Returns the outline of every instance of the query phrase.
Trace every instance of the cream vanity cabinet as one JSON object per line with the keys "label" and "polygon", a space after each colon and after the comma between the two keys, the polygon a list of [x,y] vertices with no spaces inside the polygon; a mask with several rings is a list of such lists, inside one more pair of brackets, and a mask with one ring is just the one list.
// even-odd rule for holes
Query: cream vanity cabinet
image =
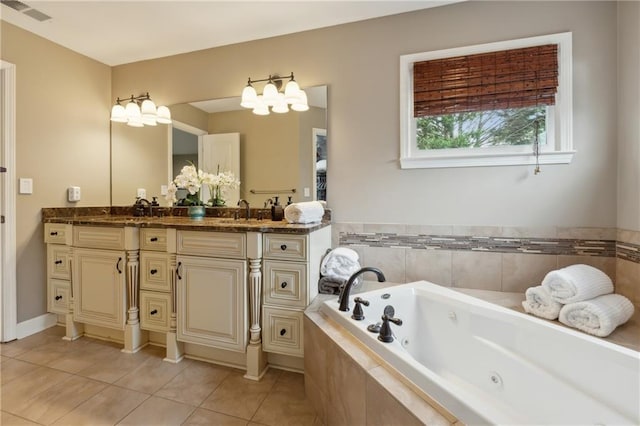
{"label": "cream vanity cabinet", "polygon": [[263,277],[264,281],[263,302],[263,333],[262,338],[264,351],[299,357],[303,356],[304,339],[303,324],[303,311],[317,294],[321,258],[327,248],[331,248],[331,227],[326,227],[309,234],[292,234],[264,233],[263,238]]}
{"label": "cream vanity cabinet", "polygon": [[140,318],[142,329],[159,332],[169,332],[171,329],[172,313],[174,313],[173,276],[175,272],[175,249],[173,249],[176,229],[142,228],[140,232]]}
{"label": "cream vanity cabinet", "polygon": [[247,273],[246,248],[246,233],[236,233],[178,230],[177,237],[176,277],[177,281],[177,339],[182,342],[202,345],[221,349],[244,352],[247,344],[248,328]]}
{"label": "cream vanity cabinet", "polygon": [[68,315],[71,301],[71,258],[72,228],[72,224],[46,223],[44,227],[44,239],[47,246],[47,310],[52,313],[63,315]]}

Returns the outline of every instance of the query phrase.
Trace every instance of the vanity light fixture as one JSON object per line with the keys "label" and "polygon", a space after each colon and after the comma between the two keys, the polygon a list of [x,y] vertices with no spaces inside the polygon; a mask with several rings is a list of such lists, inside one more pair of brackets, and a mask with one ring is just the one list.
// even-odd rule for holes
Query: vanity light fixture
{"label": "vanity light fixture", "polygon": [[[158,123],[163,124],[171,124],[171,114],[169,108],[165,106],[155,106],[148,93],[135,97],[132,94],[130,98],[121,99],[117,98],[116,103],[112,108],[110,120],[114,122],[121,122],[133,127],[154,126]],[[121,102],[129,101],[124,107]]]}
{"label": "vanity light fixture", "polygon": [[[269,78],[252,80],[249,76],[248,82],[242,93],[241,106],[245,108],[252,109],[254,114],[261,115],[268,115],[270,106],[272,112],[279,113],[286,113],[290,109],[296,111],[307,111],[309,108],[306,93],[302,90],[294,79],[294,75],[292,71],[288,76],[281,77],[277,75],[269,75]],[[252,83],[267,82],[263,90],[263,95],[258,95]],[[284,93],[279,91],[283,83],[283,79],[289,79],[285,87]]]}

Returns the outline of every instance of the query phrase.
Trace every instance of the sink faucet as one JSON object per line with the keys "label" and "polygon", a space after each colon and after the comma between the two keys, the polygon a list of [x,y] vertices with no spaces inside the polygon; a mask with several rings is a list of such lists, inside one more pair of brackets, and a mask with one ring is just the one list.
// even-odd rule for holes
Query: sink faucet
{"label": "sink faucet", "polygon": [[240,207],[244,202],[245,206],[245,216],[246,220],[249,220],[250,216],[250,207],[248,202],[244,199],[240,199],[238,202],[238,207]]}
{"label": "sink faucet", "polygon": [[379,269],[372,267],[364,267],[359,270],[350,276],[348,280],[341,290],[338,301],[340,305],[338,310],[346,312],[349,311],[349,302],[348,300],[351,289],[356,279],[362,274],[366,272],[374,272],[377,276],[378,282],[385,282],[386,280],[385,276]]}
{"label": "sink faucet", "polygon": [[137,197],[135,202],[134,205],[134,216],[138,217],[143,216],[147,216],[147,210],[145,210],[145,202],[148,208],[149,216],[151,216],[151,202],[144,198],[138,197]]}

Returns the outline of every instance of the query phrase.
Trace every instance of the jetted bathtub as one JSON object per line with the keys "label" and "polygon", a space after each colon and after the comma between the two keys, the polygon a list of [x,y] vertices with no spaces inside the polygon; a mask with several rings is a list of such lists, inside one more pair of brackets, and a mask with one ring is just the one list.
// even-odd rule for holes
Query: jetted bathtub
{"label": "jetted bathtub", "polygon": [[[493,304],[426,281],[420,281],[363,293],[356,295],[370,302],[370,306],[364,307],[365,321],[356,321],[351,318],[355,296],[350,297],[350,312],[339,312],[337,300],[323,302],[321,311],[343,326],[426,393],[467,424],[546,425],[603,425],[640,424],[640,353],[583,333]],[[380,321],[386,305],[394,306],[396,317],[404,321],[401,326],[391,324],[395,339],[392,343],[383,343],[376,339],[378,335],[367,331],[367,326]]]}

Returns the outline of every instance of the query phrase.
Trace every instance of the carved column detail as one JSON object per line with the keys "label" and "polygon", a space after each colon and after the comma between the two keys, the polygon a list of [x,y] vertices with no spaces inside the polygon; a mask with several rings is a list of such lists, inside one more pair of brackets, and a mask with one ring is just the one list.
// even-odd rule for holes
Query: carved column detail
{"label": "carved column detail", "polygon": [[259,345],[261,342],[261,308],[262,286],[262,281],[261,266],[262,258],[256,259],[249,259],[249,268],[250,308],[250,318],[251,322],[250,331],[250,344],[255,345]]}
{"label": "carved column detail", "polygon": [[126,250],[127,260],[127,281],[128,303],[128,313],[127,324],[134,325],[139,323],[139,250]]}
{"label": "carved column detail", "polygon": [[176,332],[177,328],[177,280],[176,257],[175,253],[168,256],[169,258],[170,284],[171,304],[170,323],[169,327],[171,332]]}

